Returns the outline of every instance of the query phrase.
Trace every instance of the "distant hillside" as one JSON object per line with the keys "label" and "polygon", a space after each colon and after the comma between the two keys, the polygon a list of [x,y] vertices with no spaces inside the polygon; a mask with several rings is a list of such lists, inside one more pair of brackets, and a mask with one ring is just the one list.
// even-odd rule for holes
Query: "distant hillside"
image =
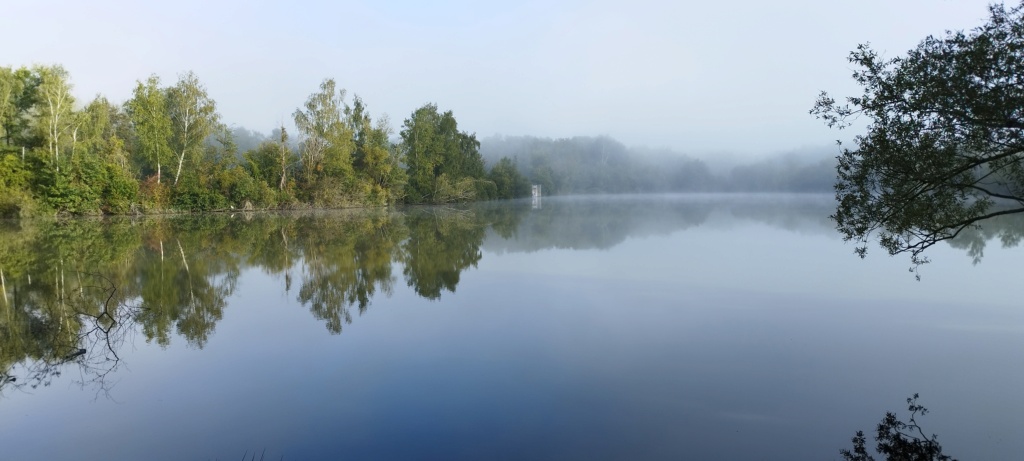
{"label": "distant hillside", "polygon": [[610,137],[577,137],[562,139],[539,138],[527,136],[506,137],[496,136],[481,140],[480,153],[489,166],[504,157],[512,159],[520,172],[534,184],[540,184],[546,194],[555,195],[598,193],[693,192],[830,192],[835,178],[835,155],[825,149],[803,149],[725,168],[716,175],[703,160],[668,150],[629,148]]}

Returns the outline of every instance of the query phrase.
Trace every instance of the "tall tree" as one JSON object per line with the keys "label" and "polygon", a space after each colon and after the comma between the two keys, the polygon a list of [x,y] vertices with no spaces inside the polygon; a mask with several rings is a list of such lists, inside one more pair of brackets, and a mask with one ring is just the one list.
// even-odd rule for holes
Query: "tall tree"
{"label": "tall tree", "polygon": [[294,163],[292,151],[288,146],[288,135],[283,123],[280,129],[280,134],[276,148],[278,154],[278,158],[280,171],[280,178],[278,182],[278,190],[283,191],[287,183],[287,172],[291,164]]}
{"label": "tall tree", "polygon": [[401,168],[397,150],[392,145],[390,138],[392,131],[387,116],[381,117],[374,122],[361,98],[354,96],[352,105],[345,110],[345,121],[353,135],[355,144],[352,161],[355,170],[362,180],[367,198],[372,203],[387,204],[392,203],[401,197],[405,174]]}
{"label": "tall tree", "polygon": [[414,202],[428,202],[439,203],[472,199],[475,195],[473,183],[484,176],[484,168],[482,158],[479,153],[480,144],[474,135],[459,131],[454,115],[450,110],[440,115],[435,104],[427,104],[416,110],[405,122],[401,132],[403,156],[407,166],[408,175],[407,198]]}
{"label": "tall tree", "polygon": [[162,165],[171,158],[172,154],[169,142],[172,134],[172,123],[169,112],[166,92],[159,85],[159,78],[153,74],[144,82],[138,81],[133,94],[133,98],[126,103],[127,112],[134,128],[138,149],[143,157],[143,164],[150,163],[155,167],[157,183],[161,183]]}
{"label": "tall tree", "polygon": [[8,67],[0,67],[0,127],[3,131],[7,146],[15,146],[16,139],[21,137],[26,130],[28,121],[27,115],[34,105],[39,83],[38,75],[26,68],[15,69]]}
{"label": "tall tree", "polygon": [[123,157],[123,141],[119,138],[114,126],[115,120],[119,112],[119,108],[111,103],[104,97],[98,95],[81,111],[82,122],[79,128],[79,132],[75,134],[77,141],[85,151],[89,152],[107,162],[115,163],[121,166],[125,165]]}
{"label": "tall tree", "polygon": [[980,222],[999,215],[1024,212],[1024,86],[1020,85],[1024,69],[1024,3],[1008,10],[1001,4],[991,5],[989,22],[969,32],[947,32],[943,38],[928,37],[902,57],[884,59],[867,45],[862,45],[847,58],[858,68],[853,77],[864,92],[839,103],[823,92],[811,112],[832,126],[847,127],[852,117],[863,117],[869,121],[866,134],[856,136],[854,149],[844,149],[839,157],[838,176],[835,187],[838,206],[832,218],[845,239],[858,242],[857,253],[863,256],[875,235],[890,254],[909,253],[914,265],[928,261],[920,254],[935,243],[952,238]]}
{"label": "tall tree", "polygon": [[93,187],[102,187],[101,206],[106,213],[123,213],[128,211],[136,200],[139,184],[128,162],[128,154],[120,125],[126,123],[126,116],[120,106],[112,104],[104,97],[98,96],[81,111],[83,121],[77,134],[79,148],[83,155],[101,171],[103,179],[101,184],[92,184]]}
{"label": "tall tree", "polygon": [[208,96],[206,90],[199,81],[196,75],[190,71],[180,77],[176,85],[168,89],[167,99],[169,112],[172,125],[172,146],[175,152],[177,163],[174,184],[178,183],[186,157],[198,155],[202,152],[203,143],[216,127],[219,119],[214,101]]}
{"label": "tall tree", "polygon": [[0,129],[4,130],[8,145],[10,145],[11,137],[11,123],[17,113],[17,101],[24,90],[24,82],[16,75],[16,71],[9,67],[0,67]]}
{"label": "tall tree", "polygon": [[319,176],[326,175],[347,179],[351,175],[352,132],[342,120],[342,115],[346,108],[344,89],[337,89],[334,79],[326,79],[321,83],[319,91],[310,95],[303,108],[297,109],[293,115],[295,123],[301,137],[301,156],[304,175],[307,182],[315,182]]}
{"label": "tall tree", "polygon": [[70,129],[74,98],[71,93],[71,85],[68,72],[60,65],[52,66],[37,66],[34,70],[39,76],[40,82],[38,90],[39,96],[37,103],[40,125],[45,131],[45,137],[50,155],[54,162],[55,171],[60,172],[60,150],[62,139]]}

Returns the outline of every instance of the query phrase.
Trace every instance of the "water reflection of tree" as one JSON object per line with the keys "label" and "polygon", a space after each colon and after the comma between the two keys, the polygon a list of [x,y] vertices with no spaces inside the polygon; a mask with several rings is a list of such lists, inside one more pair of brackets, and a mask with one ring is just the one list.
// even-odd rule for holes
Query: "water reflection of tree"
{"label": "water reflection of tree", "polygon": [[80,373],[77,383],[83,387],[92,387],[99,393],[109,395],[108,376],[117,370],[121,363],[118,351],[131,331],[134,313],[132,308],[114,303],[118,292],[108,279],[90,274],[85,278],[97,281],[100,285],[81,287],[81,292],[95,292],[106,298],[97,310],[92,309],[85,296],[70,301],[71,309],[60,308],[59,317],[41,317],[19,308],[16,302],[6,309],[3,329],[5,333],[0,339],[3,348],[0,354],[0,393],[8,389],[32,389],[49,386],[54,378],[60,377],[68,366],[76,366]]}
{"label": "water reflection of tree", "polygon": [[475,267],[482,255],[480,248],[486,229],[486,225],[477,212],[470,210],[460,210],[444,208],[432,208],[409,211],[406,216],[406,221],[409,231],[409,237],[401,247],[400,258],[404,265],[403,273],[407,283],[419,295],[429,299],[439,299],[443,290],[455,292],[462,271],[470,267]]}
{"label": "water reflection of tree", "polygon": [[[822,227],[819,207],[796,202],[784,208],[781,218],[764,206],[694,200],[621,198],[594,200],[549,200],[542,209],[532,209],[527,201],[478,204],[461,208],[418,208],[404,212],[380,211],[241,216],[224,215],[147,219],[0,222],[0,377],[20,376],[19,386],[32,381],[26,376],[37,376],[36,385],[43,385],[63,367],[85,363],[104,364],[107,357],[87,355],[64,360],[79,350],[103,351],[96,340],[112,325],[142,333],[148,341],[167,347],[177,336],[193,347],[205,347],[227,307],[227,299],[239,289],[240,273],[250,267],[280,278],[283,291],[290,291],[294,272],[298,281],[297,299],[334,334],[371,306],[376,296],[392,294],[400,263],[403,280],[420,296],[438,300],[445,291],[455,292],[464,271],[477,265],[482,258],[482,245],[493,251],[533,251],[550,248],[597,249],[611,248],[631,236],[665,234],[701,225],[717,209],[735,217],[798,230],[806,225]],[[987,241],[998,238],[1004,246],[1017,245],[1024,234],[1024,216],[1009,216],[966,231],[950,244],[979,260]]]}
{"label": "water reflection of tree", "polygon": [[393,286],[392,263],[398,243],[403,239],[406,233],[400,218],[386,212],[366,212],[342,217],[336,216],[318,216],[299,218],[296,223],[300,231],[293,240],[302,257],[303,277],[297,300],[308,307],[317,319],[324,320],[329,331],[336,334],[341,332],[343,324],[352,322],[351,307],[356,306],[360,314],[366,310],[372,297],[379,291],[387,295],[392,293]]}
{"label": "water reflection of tree", "polygon": [[179,219],[155,222],[147,233],[146,243],[137,255],[132,286],[137,287],[141,302],[138,320],[147,339],[166,347],[170,342],[171,326],[193,346],[203,347],[223,314],[227,299],[236,289],[246,242],[239,241],[237,235],[241,225],[239,220],[206,218]]}
{"label": "water reflection of tree", "polygon": [[712,202],[695,200],[661,199],[632,197],[568,198],[548,200],[542,209],[532,210],[525,202],[518,206],[508,206],[490,213],[506,213],[517,224],[514,230],[504,229],[496,225],[492,226],[497,238],[488,238],[484,246],[489,250],[497,252],[531,252],[554,248],[579,250],[588,249],[608,249],[620,244],[630,236],[640,236],[665,234],[701,225],[715,208]]}
{"label": "water reflection of tree", "polygon": [[48,385],[69,366],[77,366],[81,372],[78,382],[83,385],[94,385],[98,391],[106,391],[106,378],[120,363],[116,349],[129,331],[134,311],[126,306],[126,293],[115,288],[112,281],[123,277],[127,259],[138,243],[137,236],[121,227],[104,225],[96,221],[26,221],[18,224],[8,223],[0,232],[0,373],[0,390],[35,388]]}
{"label": "water reflection of tree", "polygon": [[516,200],[512,201],[486,202],[474,207],[474,211],[482,222],[503,239],[514,239],[518,234],[524,217],[532,211],[531,203],[526,200]]}
{"label": "water reflection of tree", "polygon": [[967,251],[967,255],[972,258],[975,264],[981,261],[984,255],[984,250],[988,242],[994,239],[999,240],[1002,247],[1007,248],[1019,245],[1024,235],[1024,216],[1017,214],[1000,216],[987,220],[981,226],[965,228],[956,238],[949,241],[951,247]]}

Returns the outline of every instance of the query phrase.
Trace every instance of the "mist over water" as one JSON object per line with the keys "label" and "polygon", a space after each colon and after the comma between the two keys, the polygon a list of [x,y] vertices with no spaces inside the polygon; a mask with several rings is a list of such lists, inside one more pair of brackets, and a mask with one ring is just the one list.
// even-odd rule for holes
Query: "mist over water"
{"label": "mist over water", "polygon": [[[874,252],[861,261],[831,228],[829,195],[674,195],[552,198],[460,206],[295,214],[243,214],[141,219],[4,222],[0,235],[4,296],[0,301],[0,373],[18,379],[0,385],[0,445],[9,459],[231,459],[266,448],[268,459],[369,458],[528,459],[836,459],[856,430],[868,430],[916,391],[932,412],[921,421],[958,459],[1007,459],[1024,449],[1017,432],[1024,424],[1024,371],[1012,364],[1024,341],[1015,267],[1023,254],[1014,244],[1020,223],[1004,220],[936,249],[916,282],[906,259]],[[104,313],[119,320],[113,335],[81,332],[111,324]]]}

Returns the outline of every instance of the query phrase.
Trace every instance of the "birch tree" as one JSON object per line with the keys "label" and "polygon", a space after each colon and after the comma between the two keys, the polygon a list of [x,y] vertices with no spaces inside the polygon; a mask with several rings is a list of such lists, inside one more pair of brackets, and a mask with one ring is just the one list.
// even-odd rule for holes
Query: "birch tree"
{"label": "birch tree", "polygon": [[168,110],[166,92],[159,87],[159,78],[154,75],[148,78],[145,83],[138,81],[133,94],[133,98],[126,103],[126,110],[134,128],[137,142],[143,158],[143,163],[152,163],[156,169],[157,184],[161,182],[163,160],[169,160],[172,154],[169,142],[172,131],[171,121]]}
{"label": "birch tree", "polygon": [[53,159],[56,171],[60,172],[60,147],[62,135],[68,130],[74,99],[71,93],[72,86],[69,81],[69,74],[61,65],[52,66],[37,66],[34,70],[40,77],[38,109],[40,115],[39,122],[45,131],[45,137],[50,155]]}
{"label": "birch tree", "polygon": [[311,95],[303,107],[295,111],[293,116],[301,137],[301,152],[303,168],[308,181],[318,176],[320,172],[325,172],[329,175],[345,177],[351,174],[352,133],[342,120],[342,114],[347,107],[344,101],[345,90],[337,89],[333,79],[326,79],[320,86],[320,91]]}
{"label": "birch tree", "polygon": [[193,72],[188,72],[180,77],[176,85],[168,90],[168,104],[170,117],[172,124],[172,144],[177,162],[174,184],[178,184],[186,157],[201,151],[203,143],[218,124],[219,117],[216,111],[215,102],[207,95],[206,90]]}

